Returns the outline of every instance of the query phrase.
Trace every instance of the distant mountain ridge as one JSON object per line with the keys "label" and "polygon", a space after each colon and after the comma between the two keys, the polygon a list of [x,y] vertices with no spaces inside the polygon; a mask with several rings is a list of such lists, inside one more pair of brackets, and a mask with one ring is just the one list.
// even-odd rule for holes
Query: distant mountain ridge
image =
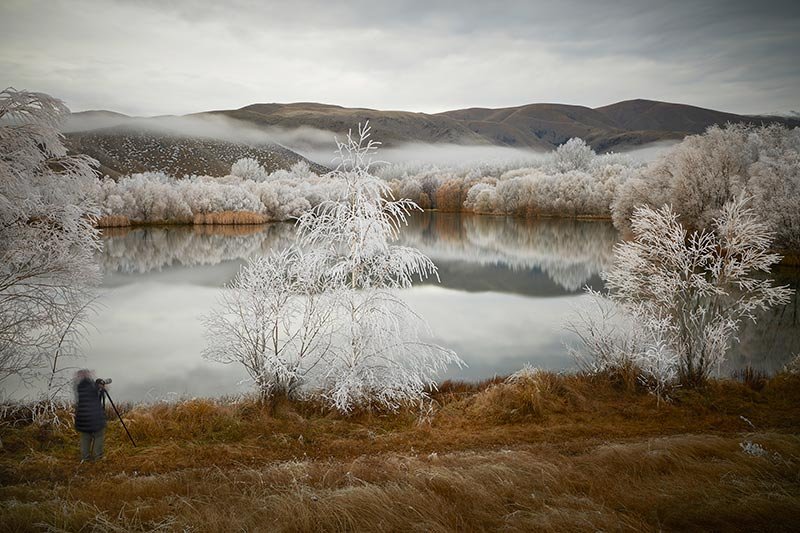
{"label": "distant mountain ridge", "polygon": [[785,117],[765,116],[746,116],[712,110],[689,105],[637,99],[617,103],[592,109],[587,107],[561,104],[531,104],[522,106],[496,109],[474,108],[444,112],[440,114],[460,121],[473,130],[493,139],[498,144],[513,146],[536,146],[543,141],[552,148],[561,144],[572,137],[580,137],[589,143],[597,151],[619,150],[658,141],[681,139],[687,135],[701,133],[709,126],[728,122],[755,124],[778,122],[792,126],[800,126],[800,120]]}
{"label": "distant mountain ridge", "polygon": [[[370,120],[375,139],[387,146],[396,146],[408,143],[447,144],[517,147],[549,151],[573,137],[581,137],[598,152],[617,151],[665,140],[679,140],[687,135],[701,133],[709,126],[728,122],[754,124],[778,123],[800,128],[800,117],[739,115],[682,104],[636,99],[594,108],[564,104],[538,103],[506,108],[468,108],[433,114],[345,107],[311,102],[289,103],[259,103],[232,110],[217,110],[187,115],[183,118],[235,119],[235,123],[263,133],[268,137],[278,131],[315,130],[342,135],[360,123]],[[64,130],[74,146],[80,144],[82,150],[100,159],[112,173],[123,173],[160,164],[155,159],[148,161],[147,150],[138,149],[140,160],[126,156],[122,147],[126,144],[141,145],[144,140],[135,136],[120,140],[123,131],[145,127],[149,122],[165,118],[135,118],[107,111],[88,111],[75,114]],[[226,140],[226,144],[243,145],[238,148],[213,149],[185,146],[180,157],[186,162],[180,169],[173,165],[171,170],[196,169],[190,164],[195,154],[196,163],[206,165],[209,173],[218,173],[230,166],[229,155],[241,153],[249,143]],[[256,157],[270,168],[282,168],[304,158],[279,141],[249,148],[262,150]],[[117,142],[105,142],[106,147],[117,145],[108,158],[109,149],[100,150],[96,147],[103,137],[116,137]],[[331,135],[325,135],[325,142],[330,143]]]}

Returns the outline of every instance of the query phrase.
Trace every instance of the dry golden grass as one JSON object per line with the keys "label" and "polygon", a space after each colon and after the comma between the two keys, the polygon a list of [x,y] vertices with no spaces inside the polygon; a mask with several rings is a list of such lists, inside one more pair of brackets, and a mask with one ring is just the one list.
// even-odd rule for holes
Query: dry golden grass
{"label": "dry golden grass", "polygon": [[253,212],[245,211],[222,211],[220,212],[202,213],[194,215],[193,222],[195,224],[219,225],[232,224],[263,224],[269,222],[270,218],[265,215]]}
{"label": "dry golden grass", "polygon": [[223,211],[221,212],[203,213],[197,214],[192,217],[186,219],[160,220],[141,222],[131,221],[128,217],[117,215],[100,217],[95,223],[96,227],[105,229],[112,228],[121,228],[133,226],[150,225],[192,224],[199,225],[251,225],[264,224],[272,220],[266,215],[248,211]]}
{"label": "dry golden grass", "polygon": [[[131,531],[451,531],[700,530],[786,531],[800,523],[800,377],[783,375],[767,380],[759,391],[734,381],[712,382],[702,390],[678,392],[672,403],[657,405],[655,398],[611,378],[537,373],[509,383],[496,379],[477,384],[444,382],[423,415],[411,408],[392,414],[367,411],[345,418],[314,402],[197,400],[147,406],[120,406],[125,420],[140,446],[132,448],[118,421],[109,422],[106,461],[82,466],[77,463],[77,437],[70,428],[44,430],[25,420],[6,417],[0,433],[4,445],[0,461],[0,530]],[[757,443],[765,452],[759,456],[744,453],[741,442]]]}

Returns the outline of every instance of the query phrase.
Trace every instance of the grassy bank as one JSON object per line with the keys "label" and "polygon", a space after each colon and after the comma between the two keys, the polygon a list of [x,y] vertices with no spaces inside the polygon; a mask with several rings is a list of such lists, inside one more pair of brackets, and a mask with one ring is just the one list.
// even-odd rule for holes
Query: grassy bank
{"label": "grassy bank", "polygon": [[123,416],[139,446],[132,448],[118,421],[109,421],[106,460],[96,464],[77,464],[77,436],[69,427],[43,428],[9,412],[2,421],[0,467],[0,531],[57,530],[326,531],[613,530],[788,530],[800,522],[800,377],[780,375],[767,381],[716,381],[702,390],[678,392],[672,403],[658,405],[654,397],[605,378],[540,374],[516,383],[444,384],[425,413],[409,409],[394,414],[365,412],[344,418],[313,402],[276,402],[191,400],[170,404],[123,406]]}

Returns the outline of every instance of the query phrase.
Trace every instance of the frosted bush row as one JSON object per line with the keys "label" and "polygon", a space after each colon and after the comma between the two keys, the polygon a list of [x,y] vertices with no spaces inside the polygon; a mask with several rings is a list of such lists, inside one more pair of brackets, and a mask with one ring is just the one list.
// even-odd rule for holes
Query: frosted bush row
{"label": "frosted bush row", "polygon": [[241,159],[234,164],[230,175],[224,177],[194,176],[177,179],[160,172],[145,172],[124,177],[117,181],[107,178],[100,183],[100,193],[104,216],[123,216],[134,222],[191,221],[195,215],[228,211],[235,212],[250,212],[264,215],[271,220],[285,220],[299,216],[336,194],[329,180],[312,172],[305,162],[296,163],[290,170],[279,170],[269,175],[254,159]]}
{"label": "frosted bush row", "polygon": [[[533,216],[541,214],[610,216],[609,208],[616,188],[638,164],[629,158],[615,154],[597,156],[581,139],[572,139],[551,154],[514,162],[483,164],[441,169],[434,166],[388,165],[376,173],[388,183],[395,198],[409,198],[424,208],[438,208],[444,210]],[[100,193],[104,216],[123,216],[133,222],[190,221],[195,215],[226,211],[259,213],[273,220],[285,220],[299,216],[336,195],[330,179],[313,173],[305,162],[296,163],[290,170],[280,170],[270,174],[254,159],[241,159],[232,165],[231,175],[223,177],[193,176],[177,179],[160,172],[145,172],[124,177],[117,181],[107,178],[101,182]]]}
{"label": "frosted bush row", "polygon": [[[800,169],[800,130],[777,125],[761,126],[730,125],[710,128],[704,134],[691,136],[648,165],[621,154],[598,155],[580,139],[572,139],[553,152],[513,162],[441,167],[433,165],[395,164],[376,169],[377,175],[387,182],[395,198],[408,198],[425,209],[522,216],[581,216],[612,217],[617,228],[627,230],[632,211],[639,205],[672,205],[687,229],[707,229],[726,201],[743,192],[753,198],[753,206],[777,234],[776,245],[800,250]],[[245,211],[260,214],[271,220],[284,220],[299,216],[336,195],[331,179],[313,173],[304,162],[270,174],[253,159],[241,159],[232,166],[231,175],[220,178],[193,176],[178,180],[158,172],[138,173],[115,182],[107,178],[101,183],[103,215],[122,215],[135,222],[191,220],[194,215],[227,211]]]}
{"label": "frosted bush row", "polygon": [[411,198],[423,207],[454,211],[466,210],[478,213],[524,216],[554,215],[559,216],[611,216],[610,209],[617,187],[644,165],[622,154],[597,155],[582,139],[573,138],[549,154],[533,157],[513,163],[501,163],[464,167],[408,166],[394,165],[381,171],[381,176],[390,181],[395,196]]}

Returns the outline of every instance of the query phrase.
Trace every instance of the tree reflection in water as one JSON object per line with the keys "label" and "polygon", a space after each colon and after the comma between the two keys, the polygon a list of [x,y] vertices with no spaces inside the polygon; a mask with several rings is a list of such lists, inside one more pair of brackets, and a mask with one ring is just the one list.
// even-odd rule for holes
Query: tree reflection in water
{"label": "tree reflection in water", "polygon": [[[618,235],[611,224],[607,222],[548,219],[536,220],[451,213],[426,213],[414,214],[409,226],[401,235],[401,243],[418,248],[439,263],[466,263],[475,268],[467,272],[469,276],[489,278],[500,275],[496,269],[479,267],[496,266],[518,273],[543,274],[559,288],[558,293],[579,291],[586,283],[595,278],[609,261]],[[281,249],[291,243],[295,231],[293,225],[286,223],[246,226],[149,226],[130,228],[111,228],[103,231],[104,248],[101,257],[101,265],[106,273],[142,274],[178,265],[187,267],[209,265],[261,255],[272,249]],[[520,277],[508,291],[529,294],[523,285],[532,278]],[[460,281],[445,278],[441,280],[444,286]]]}
{"label": "tree reflection in water", "polygon": [[[442,287],[463,291],[491,291],[538,297],[556,296],[579,293],[586,284],[601,289],[600,272],[610,263],[619,235],[609,222],[565,219],[525,219],[457,213],[416,212],[400,238],[401,243],[418,248],[433,259],[439,267]],[[293,241],[295,228],[290,222],[248,226],[161,226],[110,229],[103,231],[104,248],[100,260],[106,274],[127,274],[116,284],[133,282],[137,275],[167,270],[173,267],[193,267],[231,263],[267,253],[270,249],[282,249]],[[796,293],[787,307],[762,312],[757,323],[744,323],[740,333],[740,343],[732,348],[725,368],[719,370],[723,374],[748,365],[768,373],[778,371],[792,354],[800,353],[800,302]],[[233,270],[210,269],[206,274],[193,276],[190,281],[212,286],[221,286],[232,278]],[[800,268],[780,267],[774,273],[778,282],[800,289]]]}
{"label": "tree reflection in water", "polygon": [[[433,213],[427,212],[413,217],[409,230],[400,238],[403,242],[419,248],[438,263],[456,261],[480,265],[498,265],[513,271],[526,271],[531,274],[543,273],[564,292],[579,292],[586,284],[595,279],[612,258],[614,245],[619,235],[610,222],[567,219],[531,219],[452,213]],[[524,290],[520,290],[520,294],[529,294]]]}
{"label": "tree reflection in water", "polygon": [[173,226],[143,226],[131,228],[108,228],[103,230],[103,250],[100,258],[101,266],[106,273],[142,274],[178,265],[184,266],[215,265],[223,262],[244,259],[264,254],[273,248],[282,249],[294,241],[294,226],[286,223],[272,223],[274,224],[225,226],[215,225]]}

